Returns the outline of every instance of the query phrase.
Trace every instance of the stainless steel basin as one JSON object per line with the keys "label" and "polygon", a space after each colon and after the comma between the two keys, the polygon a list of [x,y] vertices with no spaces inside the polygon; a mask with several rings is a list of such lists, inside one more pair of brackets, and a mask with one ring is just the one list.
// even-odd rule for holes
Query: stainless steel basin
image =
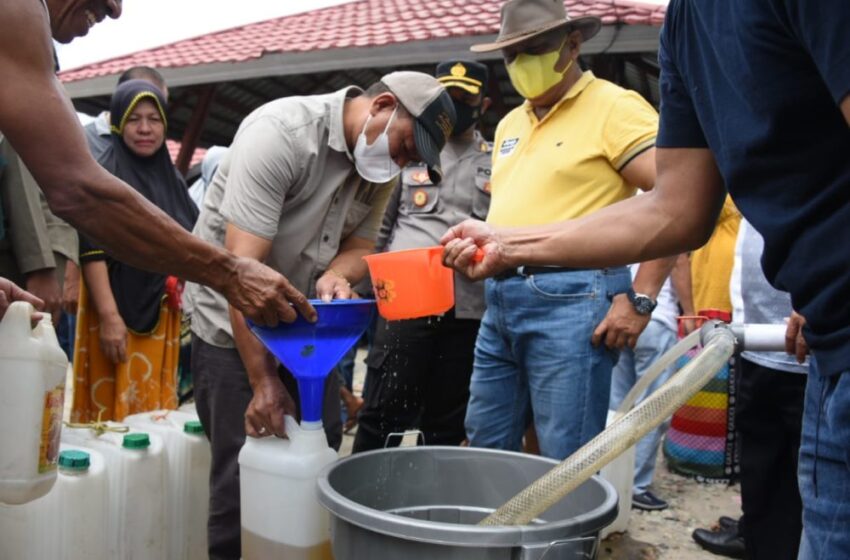
{"label": "stainless steel basin", "polygon": [[477,523],[523,488],[553,467],[558,462],[535,456],[496,450],[450,447],[412,447],[380,450],[351,456],[328,467],[318,479],[319,501],[331,512],[331,533],[335,560],[557,560],[595,558],[600,530],[614,520],[617,514],[617,496],[612,486],[597,476],[583,484],[529,526],[481,527]]}

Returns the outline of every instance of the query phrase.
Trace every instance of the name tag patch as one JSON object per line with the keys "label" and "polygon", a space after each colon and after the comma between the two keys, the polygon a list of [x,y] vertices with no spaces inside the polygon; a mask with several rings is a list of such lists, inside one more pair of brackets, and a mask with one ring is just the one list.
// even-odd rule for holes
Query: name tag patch
{"label": "name tag patch", "polygon": [[502,141],[502,142],[499,148],[499,156],[503,157],[511,155],[519,142],[519,138],[510,138]]}

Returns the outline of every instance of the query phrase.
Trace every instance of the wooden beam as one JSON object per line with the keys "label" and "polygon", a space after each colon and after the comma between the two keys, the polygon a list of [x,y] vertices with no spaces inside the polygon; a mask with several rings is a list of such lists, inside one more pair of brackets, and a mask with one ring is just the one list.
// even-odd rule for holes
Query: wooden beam
{"label": "wooden beam", "polygon": [[184,176],[188,171],[192,156],[196,148],[207,117],[212,99],[215,92],[215,84],[209,84],[197,88],[198,101],[186,128],[181,141],[181,147],[177,158],[176,167]]}

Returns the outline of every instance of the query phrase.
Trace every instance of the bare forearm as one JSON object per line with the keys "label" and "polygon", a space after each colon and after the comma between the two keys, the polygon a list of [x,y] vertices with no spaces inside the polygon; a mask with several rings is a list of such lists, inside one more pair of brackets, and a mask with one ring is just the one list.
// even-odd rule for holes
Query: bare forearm
{"label": "bare forearm", "polygon": [[726,194],[721,176],[709,149],[657,149],[657,184],[649,193],[615,204],[576,220],[534,228],[521,228],[499,232],[506,263],[510,267],[526,264],[550,264],[573,267],[598,268],[640,262],[673,255],[697,248],[707,241],[714,227]]}
{"label": "bare forearm", "polygon": [[670,275],[672,269],[676,263],[677,257],[673,256],[644,262],[639,265],[638,271],[633,282],[633,288],[635,292],[647,295],[654,299],[658,296],[665,281]]}
{"label": "bare forearm", "polygon": [[530,228],[515,228],[503,231],[500,235],[504,246],[506,261],[510,266],[531,265],[555,265],[571,267],[601,268],[609,266],[620,266],[667,256],[686,250],[690,245],[699,245],[699,239],[681,225],[684,220],[674,218],[663,206],[654,202],[657,194],[653,191],[608,207],[582,218],[560,223]]}
{"label": "bare forearm", "polygon": [[374,252],[374,243],[368,240],[361,238],[352,237],[346,240],[341,244],[339,252],[329,265],[328,269],[339,275],[343,276],[351,285],[356,284],[365,277],[368,272],[368,268],[363,257]]}
{"label": "bare forearm", "polygon": [[229,307],[231,325],[237,349],[245,366],[251,386],[255,387],[266,378],[276,376],[276,365],[273,357],[257,338],[251,333],[243,316],[238,310]]}
{"label": "bare forearm", "polygon": [[676,292],[682,311],[686,316],[693,316],[696,312],[694,308],[691,278],[690,259],[688,254],[684,253],[679,255],[671,273],[671,282],[673,287]]}
{"label": "bare forearm", "polygon": [[79,192],[70,203],[59,208],[60,216],[100,245],[115,259],[140,268],[172,275],[220,289],[223,283],[232,277],[232,256],[222,249],[211,246],[185,230],[160,210],[133,190],[104,172],[104,176],[79,187]]}
{"label": "bare forearm", "polygon": [[102,261],[96,261],[83,264],[82,269],[83,275],[93,306],[99,317],[103,318],[118,315],[117,305],[110,285],[106,263]]}

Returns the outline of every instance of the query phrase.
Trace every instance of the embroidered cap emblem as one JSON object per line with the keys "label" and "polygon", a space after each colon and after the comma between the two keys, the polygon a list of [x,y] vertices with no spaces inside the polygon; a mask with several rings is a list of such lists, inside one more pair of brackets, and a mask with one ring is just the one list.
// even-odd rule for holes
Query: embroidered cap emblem
{"label": "embroidered cap emblem", "polygon": [[467,70],[465,66],[461,63],[457,63],[452,67],[450,71],[452,76],[457,77],[463,77],[467,75]]}

